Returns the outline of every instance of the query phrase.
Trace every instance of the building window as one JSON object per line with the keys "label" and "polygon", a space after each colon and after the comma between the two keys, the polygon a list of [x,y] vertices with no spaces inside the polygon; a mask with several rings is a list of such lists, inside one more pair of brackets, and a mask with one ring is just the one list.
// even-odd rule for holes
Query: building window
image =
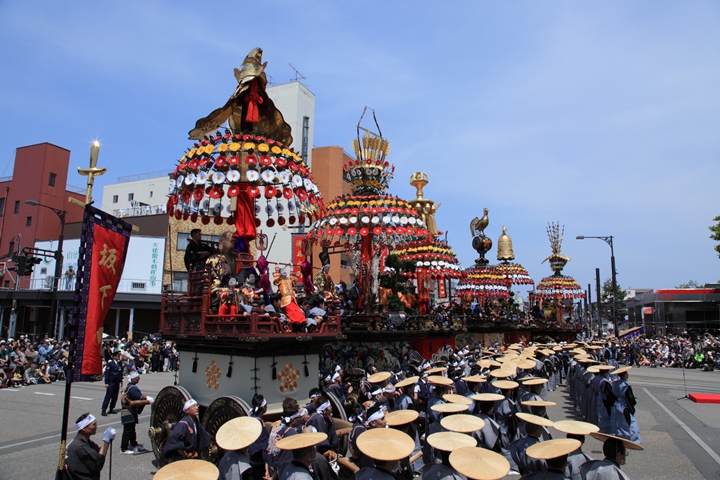
{"label": "building window", "polygon": [[128,201],[130,201],[134,200],[134,193],[128,193]]}
{"label": "building window", "polygon": [[113,195],[112,199],[112,203],[118,203],[118,195]]}
{"label": "building window", "polygon": [[[188,245],[190,237],[190,233],[178,232],[177,237],[177,251],[185,251]],[[219,241],[220,237],[219,235],[201,235],[201,241],[210,243],[216,246]]]}
{"label": "building window", "polygon": [[13,241],[12,240],[9,244],[9,254],[13,254],[14,252],[15,246],[15,242]]}
{"label": "building window", "polygon": [[150,191],[149,193],[149,197],[152,198],[153,196],[153,191]]}
{"label": "building window", "polygon": [[303,118],[302,142],[301,151],[301,156],[304,162],[307,164],[309,147],[309,117],[305,116]]}
{"label": "building window", "polygon": [[18,214],[19,212],[20,205],[20,201],[15,201],[14,212],[14,214]]}
{"label": "building window", "polygon": [[5,198],[0,198],[0,217],[3,216],[4,212],[5,204]]}
{"label": "building window", "polygon": [[26,219],[26,226],[32,226],[32,216],[28,216]]}
{"label": "building window", "polygon": [[56,174],[54,173],[50,173],[49,176],[49,186],[55,186],[56,178]]}
{"label": "building window", "polygon": [[4,282],[4,288],[9,288],[10,286],[10,282],[11,281],[7,280],[5,281]]}

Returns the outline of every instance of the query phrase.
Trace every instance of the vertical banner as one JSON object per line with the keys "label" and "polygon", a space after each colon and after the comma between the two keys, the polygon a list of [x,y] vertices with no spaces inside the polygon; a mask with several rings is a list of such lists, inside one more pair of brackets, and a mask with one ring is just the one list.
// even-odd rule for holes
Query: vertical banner
{"label": "vertical banner", "polygon": [[440,279],[437,281],[438,289],[438,297],[441,298],[447,298],[446,285],[446,281],[448,281],[444,279]]}
{"label": "vertical banner", "polygon": [[292,234],[292,263],[293,265],[292,272],[287,272],[297,278],[302,280],[302,274],[300,266],[305,259],[305,254],[303,250],[303,241],[306,237],[306,234],[301,234]]}
{"label": "vertical banner", "polygon": [[102,359],[101,350],[104,319],[112,304],[124,267],[132,225],[91,206],[86,206],[82,227],[72,321],[71,338],[75,340],[71,345],[70,360],[74,368],[74,381],[94,381],[102,379]]}

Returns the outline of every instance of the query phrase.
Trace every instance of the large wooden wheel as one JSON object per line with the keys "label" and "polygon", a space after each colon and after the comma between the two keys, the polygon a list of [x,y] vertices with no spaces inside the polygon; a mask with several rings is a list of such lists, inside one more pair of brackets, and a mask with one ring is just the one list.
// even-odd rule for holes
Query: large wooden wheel
{"label": "large wooden wheel", "polygon": [[[347,415],[343,405],[335,395],[328,391],[323,392],[327,396],[332,408],[334,422],[336,431],[340,431],[345,430],[353,425],[347,419]],[[349,444],[349,435],[345,434],[346,435],[339,435],[338,440],[337,453],[341,455],[345,456],[347,452]]]}
{"label": "large wooden wheel", "polygon": [[161,467],[167,463],[162,454],[166,442],[173,428],[184,415],[183,408],[186,401],[192,398],[190,394],[183,387],[177,386],[169,386],[162,389],[158,394],[151,408],[150,427],[148,432],[151,442],[154,454]]}
{"label": "large wooden wheel", "polygon": [[245,401],[238,397],[234,396],[226,396],[215,399],[207,408],[202,418],[202,425],[211,437],[210,447],[201,453],[201,458],[210,462],[217,464],[223,457],[225,451],[218,446],[215,441],[215,436],[220,427],[233,418],[244,416],[249,416],[251,412],[251,408]]}

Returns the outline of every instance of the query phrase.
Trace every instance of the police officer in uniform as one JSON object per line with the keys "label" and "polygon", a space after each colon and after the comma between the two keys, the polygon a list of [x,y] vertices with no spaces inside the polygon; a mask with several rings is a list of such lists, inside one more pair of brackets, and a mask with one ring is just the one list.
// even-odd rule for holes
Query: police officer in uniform
{"label": "police officer in uniform", "polygon": [[103,416],[107,416],[109,406],[109,413],[112,414],[118,413],[115,410],[115,406],[117,402],[119,391],[123,380],[122,367],[120,361],[121,355],[121,351],[117,349],[113,351],[112,359],[107,362],[104,375],[104,379],[106,391],[104,399],[102,403],[101,414]]}

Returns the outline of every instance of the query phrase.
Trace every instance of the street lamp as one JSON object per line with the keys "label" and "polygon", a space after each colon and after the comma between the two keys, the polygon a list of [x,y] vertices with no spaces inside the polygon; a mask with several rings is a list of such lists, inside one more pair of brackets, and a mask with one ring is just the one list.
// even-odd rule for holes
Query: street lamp
{"label": "street lamp", "polygon": [[[615,263],[613,240],[613,236],[577,236],[576,239],[581,240],[588,238],[593,238],[603,240],[610,246],[611,252],[611,265],[612,279],[613,299],[612,312],[615,338],[619,338],[618,322],[617,315],[617,287]],[[600,298],[598,298],[598,307],[600,303]]]}
{"label": "street lamp", "polygon": [[62,248],[63,250],[64,231],[66,211],[42,204],[34,200],[26,200],[25,203],[30,205],[43,207],[51,210],[59,217],[61,224],[61,229],[58,241],[58,248],[55,253],[55,268],[53,280],[51,311],[51,317],[54,323],[55,321],[54,332],[54,336],[59,338],[61,333],[57,327],[57,299],[58,283],[62,273],[63,259]]}

